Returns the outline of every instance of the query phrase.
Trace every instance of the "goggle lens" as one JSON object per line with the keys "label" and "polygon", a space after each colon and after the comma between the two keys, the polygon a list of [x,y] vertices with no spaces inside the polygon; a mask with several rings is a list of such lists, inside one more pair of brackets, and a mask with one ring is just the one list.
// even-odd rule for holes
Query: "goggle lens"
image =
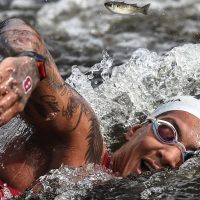
{"label": "goggle lens", "polygon": [[176,135],[172,128],[166,125],[160,124],[158,124],[157,130],[159,135],[163,141],[168,142],[166,143],[171,143],[175,141],[176,137]]}
{"label": "goggle lens", "polygon": [[161,142],[168,144],[176,144],[180,146],[182,150],[182,153],[183,161],[185,161],[190,158],[194,155],[194,151],[187,151],[185,147],[182,143],[178,141],[178,135],[176,130],[172,124],[171,123],[164,120],[160,120],[155,118],[150,118],[149,117],[148,122],[153,122],[153,132],[157,138]]}

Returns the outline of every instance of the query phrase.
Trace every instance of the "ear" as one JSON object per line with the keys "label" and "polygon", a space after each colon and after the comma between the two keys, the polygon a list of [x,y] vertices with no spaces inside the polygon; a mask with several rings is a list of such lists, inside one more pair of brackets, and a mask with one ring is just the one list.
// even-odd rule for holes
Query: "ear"
{"label": "ear", "polygon": [[139,125],[136,125],[128,129],[127,133],[124,134],[125,138],[125,139],[129,141],[135,134],[137,130],[143,126],[142,124],[137,124]]}

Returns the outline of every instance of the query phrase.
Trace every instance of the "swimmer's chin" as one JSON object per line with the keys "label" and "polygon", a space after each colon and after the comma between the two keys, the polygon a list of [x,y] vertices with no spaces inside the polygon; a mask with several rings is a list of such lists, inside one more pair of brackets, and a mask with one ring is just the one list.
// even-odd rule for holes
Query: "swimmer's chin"
{"label": "swimmer's chin", "polygon": [[135,167],[136,168],[132,169],[132,171],[128,173],[124,173],[123,176],[129,176],[133,175],[134,176],[138,176],[143,174],[147,172],[156,173],[154,172],[159,171],[161,170],[157,170],[152,167],[154,166],[151,166],[151,164],[147,162],[148,161],[142,159]]}

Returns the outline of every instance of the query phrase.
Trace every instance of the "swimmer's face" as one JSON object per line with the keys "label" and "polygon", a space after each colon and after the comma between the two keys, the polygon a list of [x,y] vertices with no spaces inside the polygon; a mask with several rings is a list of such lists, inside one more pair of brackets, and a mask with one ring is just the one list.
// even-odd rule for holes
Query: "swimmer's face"
{"label": "swimmer's face", "polygon": [[[115,152],[112,157],[111,167],[114,172],[119,172],[120,175],[125,176],[132,174],[140,174],[146,171],[151,171],[149,170],[158,171],[168,167],[175,169],[179,167],[183,163],[182,156],[182,152],[181,148],[177,145],[172,145],[161,143],[154,135],[152,127],[152,122],[144,125],[139,125],[131,128],[126,134],[127,143],[123,145],[120,149]],[[196,151],[200,146],[200,120],[192,115],[183,111],[173,111],[159,117],[159,119],[167,121],[173,124],[177,129],[179,135],[178,141],[183,143],[187,150],[191,150]]]}

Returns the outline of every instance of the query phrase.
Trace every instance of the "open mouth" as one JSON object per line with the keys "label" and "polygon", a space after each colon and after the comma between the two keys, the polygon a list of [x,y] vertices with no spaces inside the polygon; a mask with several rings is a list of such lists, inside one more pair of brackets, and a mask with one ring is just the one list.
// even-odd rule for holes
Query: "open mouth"
{"label": "open mouth", "polygon": [[141,168],[142,172],[149,171],[155,171],[153,167],[146,161],[145,160],[141,160]]}

